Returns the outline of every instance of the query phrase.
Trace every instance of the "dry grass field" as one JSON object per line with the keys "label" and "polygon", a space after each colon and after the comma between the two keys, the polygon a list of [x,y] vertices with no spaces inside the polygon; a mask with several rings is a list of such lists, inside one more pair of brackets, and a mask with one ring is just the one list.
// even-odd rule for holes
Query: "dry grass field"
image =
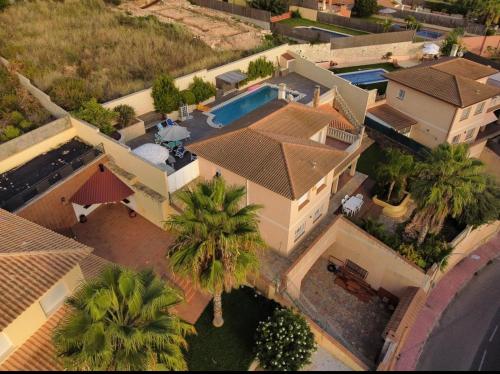
{"label": "dry grass field", "polygon": [[240,56],[240,52],[214,50],[184,27],[176,23],[159,22],[155,17],[133,17],[114,7],[107,5],[101,0],[74,0],[56,1],[34,0],[15,3],[0,14],[0,54],[12,62],[41,89],[50,93],[55,91],[55,83],[60,97],[64,97],[65,90],[84,90],[73,95],[92,96],[103,102],[150,86],[157,75],[166,72],[176,76],[204,68],[216,66]]}

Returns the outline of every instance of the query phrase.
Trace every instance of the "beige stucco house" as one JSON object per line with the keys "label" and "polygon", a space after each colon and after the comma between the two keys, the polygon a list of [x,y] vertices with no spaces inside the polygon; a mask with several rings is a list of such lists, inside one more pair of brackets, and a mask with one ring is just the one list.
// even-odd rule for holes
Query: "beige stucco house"
{"label": "beige stucco house", "polygon": [[76,241],[63,236],[20,217],[0,209],[0,219],[2,230],[0,237],[0,371],[23,370],[61,370],[55,356],[51,338],[53,330],[65,314],[64,300],[77,288],[81,281],[97,275],[106,265],[107,261],[90,253],[92,249]]}
{"label": "beige stucco house", "polygon": [[218,174],[231,184],[245,186],[247,190],[247,204],[259,204],[264,207],[260,212],[260,231],[268,245],[285,255],[316,225],[328,210],[331,194],[337,191],[339,175],[347,169],[353,174],[359,154],[360,136],[344,132],[358,140],[350,146],[334,146],[326,144],[328,135],[335,131],[345,132],[338,127],[354,131],[354,127],[344,119],[339,122],[339,114],[332,108],[327,109],[308,106],[302,104],[276,100],[259,110],[245,116],[217,135],[190,144],[187,148],[198,156],[201,178],[209,180]]}
{"label": "beige stucco house", "polygon": [[378,103],[368,110],[367,116],[382,124],[390,127],[431,148],[445,142],[453,144],[465,142],[473,143],[484,128],[498,119],[494,112],[500,106],[500,88],[487,83],[489,77],[497,73],[497,70],[462,58],[453,58],[430,63],[425,63],[413,68],[405,69],[386,74],[386,78],[389,80],[386,93],[386,100]]}

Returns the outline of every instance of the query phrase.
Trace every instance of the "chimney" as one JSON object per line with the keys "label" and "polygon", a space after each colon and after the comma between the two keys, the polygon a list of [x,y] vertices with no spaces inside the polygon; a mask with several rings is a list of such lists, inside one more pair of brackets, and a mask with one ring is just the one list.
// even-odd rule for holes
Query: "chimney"
{"label": "chimney", "polygon": [[104,166],[101,162],[98,166],[99,166],[100,172],[104,172],[105,171]]}
{"label": "chimney", "polygon": [[450,56],[452,57],[456,57],[458,50],[459,46],[457,44],[453,44],[450,52]]}
{"label": "chimney", "polygon": [[279,84],[278,95],[278,99],[281,100],[285,100],[286,98],[286,85],[285,83],[281,83]]}
{"label": "chimney", "polygon": [[319,106],[320,102],[320,86],[318,85],[315,86],[313,101],[313,107],[317,108]]}

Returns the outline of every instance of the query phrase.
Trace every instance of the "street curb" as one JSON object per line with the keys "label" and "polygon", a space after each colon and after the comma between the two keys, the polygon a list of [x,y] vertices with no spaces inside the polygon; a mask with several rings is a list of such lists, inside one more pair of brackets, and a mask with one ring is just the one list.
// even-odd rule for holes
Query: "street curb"
{"label": "street curb", "polygon": [[[427,341],[434,330],[439,324],[442,316],[447,307],[474,277],[476,273],[488,266],[489,262],[500,258],[500,248],[495,248],[494,242],[500,239],[500,234],[496,233],[495,235],[491,236],[487,242],[476,247],[476,249],[454,267],[449,273],[445,275],[432,291],[428,294],[426,302],[417,316],[417,320],[410,331],[410,336],[421,335],[417,342],[412,342],[412,346],[408,347],[410,338],[408,339],[402,349],[394,370],[403,371],[415,371],[418,362]],[[462,267],[467,265],[464,261],[474,261],[478,265],[456,284],[457,285],[450,288],[450,283],[443,283],[443,282],[459,273]],[[444,303],[433,305],[431,298],[440,291],[453,292],[453,295]],[[485,251],[480,260],[473,260],[469,257],[480,251]],[[427,325],[422,321],[418,321],[419,318],[424,319],[426,315],[432,316],[432,321]],[[493,246],[493,253],[488,253],[492,250],[488,250],[490,246]],[[408,352],[407,354],[403,356],[404,352]],[[423,335],[418,333],[423,331]]]}

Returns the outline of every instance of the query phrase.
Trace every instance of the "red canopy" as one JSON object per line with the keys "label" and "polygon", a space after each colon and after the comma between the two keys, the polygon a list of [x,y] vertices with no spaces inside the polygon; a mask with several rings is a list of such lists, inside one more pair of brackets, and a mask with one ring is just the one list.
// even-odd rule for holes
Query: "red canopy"
{"label": "red canopy", "polygon": [[81,205],[89,205],[103,203],[119,202],[133,194],[134,192],[123,182],[110,171],[101,164],[98,171],[92,175],[78,191],[70,198],[71,202]]}

